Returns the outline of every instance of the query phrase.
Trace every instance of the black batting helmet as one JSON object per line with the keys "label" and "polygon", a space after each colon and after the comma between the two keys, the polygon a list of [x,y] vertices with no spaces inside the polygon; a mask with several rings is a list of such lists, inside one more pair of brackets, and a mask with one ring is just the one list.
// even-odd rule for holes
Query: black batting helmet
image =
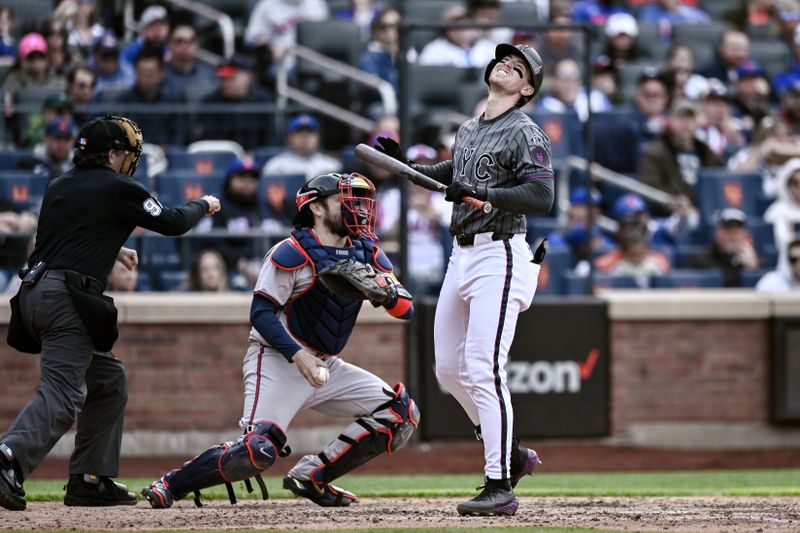
{"label": "black batting helmet", "polygon": [[488,86],[490,75],[495,65],[505,57],[509,55],[515,55],[523,59],[528,67],[531,81],[534,91],[532,95],[526,98],[521,102],[520,106],[525,104],[538,94],[542,85],[544,72],[543,71],[543,62],[538,52],[533,48],[525,44],[520,44],[516,46],[506,43],[502,43],[497,45],[495,52],[495,58],[487,65],[484,76],[484,81]]}

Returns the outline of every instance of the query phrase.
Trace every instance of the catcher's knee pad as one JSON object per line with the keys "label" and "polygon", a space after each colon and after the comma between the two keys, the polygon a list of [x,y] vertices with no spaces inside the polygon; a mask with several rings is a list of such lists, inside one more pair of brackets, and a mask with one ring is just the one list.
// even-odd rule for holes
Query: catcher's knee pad
{"label": "catcher's knee pad", "polygon": [[286,436],[278,426],[270,422],[262,422],[257,424],[247,433],[234,442],[228,442],[212,447],[184,464],[181,468],[168,473],[163,479],[177,500],[192,492],[220,484],[246,480],[259,474],[273,464],[286,442]]}
{"label": "catcher's knee pad", "polygon": [[311,476],[314,481],[328,483],[340,477],[384,452],[391,453],[399,448],[409,440],[420,419],[420,413],[413,399],[411,399],[402,383],[396,383],[392,399],[380,406],[368,417],[359,418],[352,424],[330,445],[318,456],[323,464],[313,470]]}

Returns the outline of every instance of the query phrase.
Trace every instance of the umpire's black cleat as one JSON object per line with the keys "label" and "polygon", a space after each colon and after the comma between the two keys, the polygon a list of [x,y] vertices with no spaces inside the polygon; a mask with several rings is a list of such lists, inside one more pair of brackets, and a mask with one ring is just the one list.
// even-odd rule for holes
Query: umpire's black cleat
{"label": "umpire's black cleat", "polygon": [[136,495],[128,490],[125,485],[114,482],[111,478],[79,475],[71,475],[66,486],[66,494],[63,503],[68,506],[98,507],[124,505],[136,505],[138,500]]}
{"label": "umpire's black cleat", "polygon": [[26,510],[25,492],[20,481],[15,466],[15,460],[9,460],[3,451],[0,451],[0,506],[8,510],[15,511]]}
{"label": "umpire's black cleat", "polygon": [[162,509],[171,507],[174,502],[174,497],[171,490],[167,486],[164,481],[161,479],[150,484],[142,490],[142,494],[154,509]]}
{"label": "umpire's black cleat", "polygon": [[460,515],[492,516],[496,515],[514,515],[518,508],[519,502],[516,497],[512,488],[509,480],[505,479],[499,480],[494,480],[487,477],[483,486],[479,487],[483,489],[479,495],[467,502],[458,505],[457,510]]}
{"label": "umpire's black cleat", "polygon": [[519,438],[513,437],[512,443],[510,465],[510,481],[512,488],[516,487],[521,478],[527,475],[532,475],[537,465],[541,463],[535,450],[519,446]]}
{"label": "umpire's black cleat", "polygon": [[345,507],[358,500],[356,496],[352,493],[343,489],[327,483],[316,483],[306,480],[301,480],[291,475],[286,475],[283,479],[283,487],[289,490],[297,496],[304,497],[323,507]]}

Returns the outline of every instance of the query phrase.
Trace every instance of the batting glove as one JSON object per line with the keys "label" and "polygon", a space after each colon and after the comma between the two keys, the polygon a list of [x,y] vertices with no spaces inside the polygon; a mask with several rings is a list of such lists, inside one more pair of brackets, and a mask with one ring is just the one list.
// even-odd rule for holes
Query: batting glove
{"label": "batting glove", "polygon": [[377,137],[377,143],[374,148],[383,153],[405,164],[409,164],[402,152],[400,145],[394,140],[388,137]]}
{"label": "batting glove", "polygon": [[481,187],[464,183],[465,182],[456,181],[447,186],[445,193],[445,200],[458,204],[463,202],[463,198],[466,196],[475,198],[479,200],[486,200],[487,196],[487,192],[486,187]]}

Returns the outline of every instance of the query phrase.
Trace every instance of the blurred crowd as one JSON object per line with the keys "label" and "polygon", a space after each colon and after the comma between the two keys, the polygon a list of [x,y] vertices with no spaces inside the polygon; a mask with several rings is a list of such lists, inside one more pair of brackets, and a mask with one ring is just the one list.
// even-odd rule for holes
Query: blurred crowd
{"label": "blurred crowd", "polygon": [[[123,113],[141,124],[147,146],[138,178],[166,203],[181,203],[204,194],[218,194],[224,204],[220,215],[177,244],[139,233],[130,242],[143,256],[140,272],[113,271],[108,285],[114,290],[248,290],[253,286],[262,254],[290,230],[295,190],[306,180],[321,173],[360,171],[378,186],[378,234],[390,255],[399,254],[401,217],[408,216],[409,270],[403,281],[419,294],[438,294],[449,246],[449,207],[440,195],[415,187],[408,188],[408,211],[400,211],[401,181],[383,170],[363,165],[352,156],[352,145],[385,136],[400,141],[400,122],[376,91],[309,70],[292,52],[300,43],[380,78],[400,92],[400,24],[402,19],[457,24],[442,31],[413,31],[406,59],[412,67],[412,138],[403,140],[408,159],[425,164],[447,159],[458,122],[482,111],[486,92],[482,76],[498,42],[528,43],[540,51],[546,70],[542,93],[524,108],[551,138],[557,181],[569,178],[552,216],[529,218],[529,242],[549,238],[550,253],[540,281],[540,293],[583,294],[591,270],[597,287],[741,286],[767,290],[800,289],[800,136],[800,0],[597,0],[469,1],[275,0],[213,2],[233,15],[236,34],[235,53],[223,58],[217,27],[191,13],[153,2],[135,2],[133,25],[114,7],[95,0],[54,0],[50,16],[31,16],[21,0],[0,5],[0,75],[4,107],[0,139],[0,288],[14,289],[16,269],[24,262],[36,224],[37,206],[48,180],[70,168],[76,132],[83,122],[107,112]],[[372,131],[361,131],[297,105],[280,106],[276,84],[283,74],[305,91],[367,117]],[[587,184],[585,174],[567,169],[567,155],[585,156],[590,149],[599,165],[670,195],[666,204],[607,184]],[[466,26],[471,23],[500,24],[490,30]],[[585,145],[584,130],[590,125],[592,146]]]}

